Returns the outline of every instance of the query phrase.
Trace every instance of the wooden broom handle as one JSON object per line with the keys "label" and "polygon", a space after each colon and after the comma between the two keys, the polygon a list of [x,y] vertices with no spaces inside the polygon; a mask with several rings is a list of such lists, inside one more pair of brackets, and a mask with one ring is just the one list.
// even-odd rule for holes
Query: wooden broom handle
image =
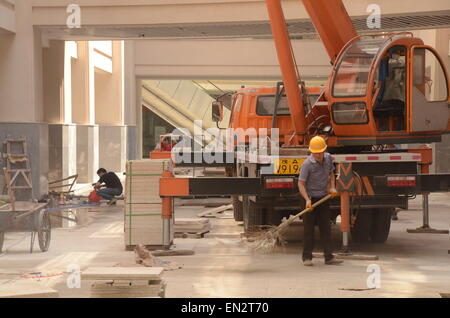
{"label": "wooden broom handle", "polygon": [[333,197],[331,194],[329,194],[327,195],[318,201],[313,204],[312,205],[310,208],[306,208],[302,211],[297,214],[293,217],[288,219],[288,224],[292,223],[295,219],[309,212],[311,212],[314,208],[327,201]]}

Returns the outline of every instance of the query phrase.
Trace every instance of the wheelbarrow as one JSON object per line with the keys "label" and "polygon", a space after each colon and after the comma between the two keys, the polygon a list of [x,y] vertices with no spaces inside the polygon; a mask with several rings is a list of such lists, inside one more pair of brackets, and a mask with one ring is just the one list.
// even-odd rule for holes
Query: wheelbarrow
{"label": "wheelbarrow", "polygon": [[42,203],[26,202],[16,201],[14,211],[11,205],[7,205],[0,207],[0,253],[2,252],[5,234],[9,232],[31,232],[30,253],[33,252],[34,243],[37,235],[40,251],[45,252],[49,249],[51,236],[51,229],[50,216],[47,210],[48,203]]}

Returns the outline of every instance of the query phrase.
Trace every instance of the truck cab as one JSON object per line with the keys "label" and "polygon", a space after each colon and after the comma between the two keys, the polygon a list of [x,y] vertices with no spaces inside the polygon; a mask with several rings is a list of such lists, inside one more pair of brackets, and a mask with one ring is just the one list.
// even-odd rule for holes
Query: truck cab
{"label": "truck cab", "polygon": [[[281,94],[275,117],[275,125],[273,127],[274,117],[275,101],[277,92],[277,88],[273,87],[261,87],[257,88],[245,88],[238,91],[233,95],[229,128],[241,128],[245,130],[249,128],[255,128],[257,132],[261,128],[266,128],[269,135],[271,128],[278,128],[279,132],[280,141],[292,135],[293,128],[286,96],[285,94]],[[313,105],[319,97],[324,91],[326,87],[307,87],[306,90],[308,93],[309,105]]]}
{"label": "truck cab", "polygon": [[440,141],[441,134],[449,130],[449,90],[446,70],[440,57],[432,47],[424,45],[422,40],[414,37],[410,32],[389,35],[359,36],[348,42],[344,47],[333,69],[326,95],[331,116],[331,123],[339,145],[355,145],[405,143],[424,143]]}

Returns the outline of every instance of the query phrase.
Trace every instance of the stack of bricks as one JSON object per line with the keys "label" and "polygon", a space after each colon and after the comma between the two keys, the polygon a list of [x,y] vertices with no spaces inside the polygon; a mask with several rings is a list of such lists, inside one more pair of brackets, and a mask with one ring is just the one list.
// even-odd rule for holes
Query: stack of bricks
{"label": "stack of bricks", "polygon": [[[163,237],[168,234],[164,232],[161,199],[159,195],[159,180],[163,172],[168,169],[171,160],[156,160],[136,160],[127,162],[126,171],[125,194],[124,236],[126,249],[131,250],[137,245],[141,244],[151,248],[159,248],[163,247]],[[168,229],[171,242],[173,239],[172,225]]]}
{"label": "stack of bricks", "polygon": [[163,268],[159,267],[92,267],[82,272],[82,280],[92,280],[90,298],[141,298],[156,297],[165,298],[165,292],[166,284],[162,278]]}

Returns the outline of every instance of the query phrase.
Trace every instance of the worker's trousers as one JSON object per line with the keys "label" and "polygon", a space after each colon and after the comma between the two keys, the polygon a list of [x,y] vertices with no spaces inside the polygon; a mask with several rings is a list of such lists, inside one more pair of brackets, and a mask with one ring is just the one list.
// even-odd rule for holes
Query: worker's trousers
{"label": "worker's trousers", "polygon": [[112,188],[103,188],[99,190],[98,189],[97,193],[99,196],[106,200],[110,200],[114,198],[114,196],[117,196],[121,194],[121,190],[120,189]]}
{"label": "worker's trousers", "polygon": [[[327,201],[320,205],[315,208],[312,212],[307,213],[303,216],[304,230],[304,247],[302,256],[303,260],[310,260],[313,258],[312,254],[314,246],[314,229],[316,224],[319,226],[321,241],[323,247],[324,257],[326,261],[332,258],[331,225],[329,202]],[[312,198],[312,204],[321,199],[322,198]]]}

